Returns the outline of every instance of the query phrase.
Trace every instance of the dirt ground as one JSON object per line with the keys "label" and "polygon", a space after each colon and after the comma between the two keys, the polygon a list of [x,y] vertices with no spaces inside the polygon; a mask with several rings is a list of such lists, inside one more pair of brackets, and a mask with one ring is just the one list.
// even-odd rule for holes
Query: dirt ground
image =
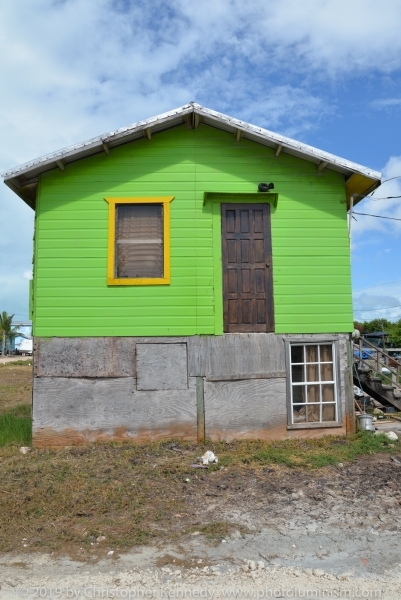
{"label": "dirt ground", "polygon": [[[175,494],[176,513],[167,510],[150,524],[155,535],[133,549],[117,547],[112,542],[111,528],[99,530],[94,522],[90,531],[90,516],[82,517],[87,531],[82,530],[80,551],[71,559],[71,546],[67,538],[57,553],[37,546],[40,532],[35,536],[21,528],[16,534],[20,546],[0,555],[0,598],[20,597],[28,590],[31,598],[58,589],[61,597],[71,597],[72,591],[85,597],[99,589],[109,598],[129,593],[136,598],[149,589],[155,598],[165,590],[188,590],[188,598],[195,589],[204,590],[205,597],[225,597],[230,589],[240,589],[239,597],[260,591],[253,597],[301,597],[305,590],[330,591],[332,598],[342,592],[350,594],[341,597],[366,597],[397,598],[401,597],[401,455],[378,454],[362,457],[356,462],[316,470],[294,469],[275,465],[261,468],[238,466],[205,472],[196,468],[188,481],[181,480],[181,473],[174,486],[166,485],[166,495]],[[61,538],[67,519],[47,522],[47,527],[56,531]],[[280,595],[268,596],[268,590],[280,590]],[[117,527],[118,515],[116,511],[111,519]]]}

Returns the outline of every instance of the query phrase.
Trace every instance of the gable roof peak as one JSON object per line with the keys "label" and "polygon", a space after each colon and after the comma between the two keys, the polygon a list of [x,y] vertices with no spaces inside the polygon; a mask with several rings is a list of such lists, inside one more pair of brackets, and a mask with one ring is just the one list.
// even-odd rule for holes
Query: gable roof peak
{"label": "gable roof peak", "polygon": [[[235,134],[237,141],[242,137],[274,149],[277,156],[283,152],[316,164],[317,170],[322,171],[326,168],[341,172],[347,180],[347,193],[348,200],[352,194],[368,194],[381,184],[381,173],[288,137],[257,126],[202,106],[194,101],[188,103],[175,109],[112,131],[27,162],[2,173],[5,183],[32,207],[39,175],[49,170],[57,168],[64,170],[68,164],[100,152],[110,154],[110,150],[114,147],[146,137],[150,137],[166,129],[186,123],[189,128],[195,128],[201,123]],[[352,186],[348,184],[352,179]]]}

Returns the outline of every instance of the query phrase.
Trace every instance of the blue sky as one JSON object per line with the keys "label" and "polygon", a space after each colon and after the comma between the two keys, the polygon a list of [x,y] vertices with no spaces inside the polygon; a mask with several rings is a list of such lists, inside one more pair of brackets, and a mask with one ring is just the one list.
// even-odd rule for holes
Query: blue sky
{"label": "blue sky", "polygon": [[[255,0],[200,0],[196,5],[186,0],[159,1],[97,0],[18,0],[1,4],[0,69],[0,171],[41,155],[192,101],[294,138],[383,172],[384,179],[401,175],[401,3],[397,0]],[[401,222],[355,215],[352,237],[352,263],[355,317],[366,320],[377,317],[401,318]],[[0,310],[15,313],[18,320],[27,318],[28,280],[31,272],[33,212],[3,184],[0,188]],[[387,200],[364,199],[355,211],[401,219],[401,199]],[[401,179],[395,179],[383,185],[374,196],[379,198],[401,194]]]}

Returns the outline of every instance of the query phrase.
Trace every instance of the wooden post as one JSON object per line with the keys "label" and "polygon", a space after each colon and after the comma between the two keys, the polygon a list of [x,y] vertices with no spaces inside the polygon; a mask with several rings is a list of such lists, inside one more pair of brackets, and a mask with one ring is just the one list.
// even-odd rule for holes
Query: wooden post
{"label": "wooden post", "polygon": [[354,362],[353,353],[353,342],[351,340],[347,342],[347,359],[348,365],[345,374],[346,408],[346,413],[345,417],[346,423],[346,433],[349,434],[355,433],[356,429],[356,424],[355,407],[354,398],[353,367]]}
{"label": "wooden post", "polygon": [[198,376],[196,379],[196,388],[197,410],[197,442],[204,442],[205,438],[205,417],[204,394],[204,382],[203,377]]}

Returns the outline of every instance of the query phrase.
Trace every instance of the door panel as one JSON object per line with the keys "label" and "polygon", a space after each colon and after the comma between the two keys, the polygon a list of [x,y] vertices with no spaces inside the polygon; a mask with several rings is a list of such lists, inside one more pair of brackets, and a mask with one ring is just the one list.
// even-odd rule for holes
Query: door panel
{"label": "door panel", "polygon": [[222,204],[223,287],[224,313],[224,332],[263,332],[274,331],[272,265],[270,215],[270,204]]}

